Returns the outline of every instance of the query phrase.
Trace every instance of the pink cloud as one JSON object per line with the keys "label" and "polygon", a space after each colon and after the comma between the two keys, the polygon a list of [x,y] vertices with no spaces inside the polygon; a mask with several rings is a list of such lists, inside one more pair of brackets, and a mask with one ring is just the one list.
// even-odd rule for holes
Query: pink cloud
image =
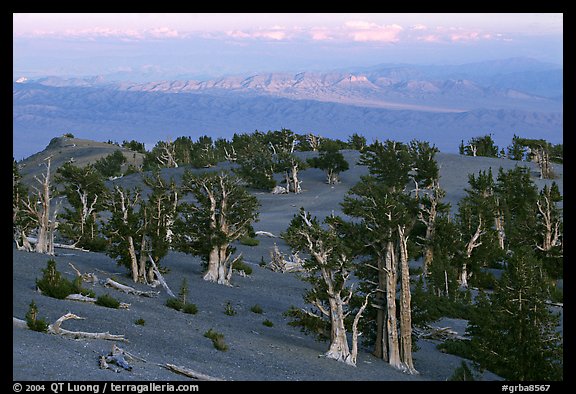
{"label": "pink cloud", "polygon": [[401,26],[396,24],[388,25],[379,25],[373,22],[359,21],[349,21],[345,23],[345,27],[348,31],[348,35],[353,41],[362,42],[396,42],[400,39],[399,35],[405,29]]}
{"label": "pink cloud", "polygon": [[147,31],[147,34],[153,37],[160,38],[176,38],[180,36],[179,32],[173,29],[171,29],[167,27],[157,27],[159,28],[154,28]]}
{"label": "pink cloud", "polygon": [[259,39],[278,40],[276,41],[284,40],[290,38],[292,34],[287,29],[280,27],[275,27],[268,29],[260,29],[253,31],[245,31],[237,30],[225,32],[227,36],[238,39]]}
{"label": "pink cloud", "polygon": [[82,29],[66,29],[59,31],[49,30],[34,30],[30,35],[38,38],[45,37],[86,39],[90,40],[98,38],[111,38],[136,40],[140,40],[148,38],[175,38],[182,37],[182,33],[167,27],[160,27],[141,30],[135,29],[122,29],[103,27],[94,27]]}
{"label": "pink cloud", "polygon": [[461,41],[475,41],[479,39],[480,37],[480,33],[475,31],[461,31],[463,32],[458,32],[450,34],[450,40],[454,42]]}
{"label": "pink cloud", "polygon": [[309,32],[310,36],[313,40],[319,41],[330,40],[334,39],[334,34],[327,29],[321,28],[314,28]]}

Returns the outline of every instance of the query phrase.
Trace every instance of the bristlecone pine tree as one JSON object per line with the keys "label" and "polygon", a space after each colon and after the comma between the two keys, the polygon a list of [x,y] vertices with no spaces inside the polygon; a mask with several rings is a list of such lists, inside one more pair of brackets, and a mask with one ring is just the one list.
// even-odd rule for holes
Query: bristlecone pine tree
{"label": "bristlecone pine tree", "polygon": [[[359,267],[356,273],[362,280],[362,286],[365,292],[375,292],[374,301],[370,305],[369,312],[371,325],[363,329],[370,333],[374,333],[374,354],[396,368],[409,373],[418,373],[413,365],[412,350],[411,298],[408,268],[408,237],[417,217],[418,208],[417,199],[405,191],[410,178],[410,173],[414,168],[414,153],[404,144],[388,140],[383,143],[377,142],[365,148],[360,163],[369,167],[370,175],[362,178],[350,191],[342,204],[344,213],[359,220],[356,224],[348,226],[350,237],[357,240],[357,246],[367,258]],[[397,286],[400,278],[400,297],[397,301]],[[397,319],[398,303],[400,320]]]}
{"label": "bristlecone pine tree", "polygon": [[28,235],[34,228],[34,217],[26,208],[25,203],[28,198],[28,188],[21,180],[21,176],[19,170],[18,164],[13,158],[13,239],[18,250],[33,251],[33,247],[28,240]]}
{"label": "bristlecone pine tree", "polygon": [[153,281],[156,275],[154,264],[158,267],[160,259],[166,255],[171,244],[174,232],[173,228],[178,200],[178,191],[173,181],[167,181],[161,178],[158,172],[155,172],[152,177],[145,177],[144,182],[151,190],[148,199],[144,199],[140,188],[124,189],[115,184],[109,203],[109,209],[112,215],[104,227],[104,232],[110,240],[110,244],[107,250],[107,254],[131,270],[132,279],[136,282],[144,283]]}
{"label": "bristlecone pine tree", "polygon": [[36,244],[33,250],[37,253],[42,253],[52,255],[54,254],[54,241],[55,231],[58,224],[57,219],[57,215],[59,204],[54,207],[52,205],[53,196],[55,192],[51,184],[52,180],[51,171],[51,157],[44,159],[46,167],[46,173],[42,174],[42,178],[35,177],[35,180],[39,183],[39,187],[32,186],[36,193],[31,196],[29,195],[24,199],[22,199],[22,208],[27,216],[32,220],[36,229]]}
{"label": "bristlecone pine tree", "polygon": [[239,239],[251,233],[253,223],[258,217],[257,209],[259,204],[256,198],[247,192],[240,183],[240,179],[226,172],[214,173],[195,174],[188,170],[183,174],[181,190],[183,194],[190,194],[193,198],[193,202],[184,202],[179,205],[179,216],[175,223],[176,247],[183,252],[199,256],[207,263],[207,269],[203,278],[208,281],[229,285],[232,273],[233,265],[242,255],[231,258],[235,251],[232,244]]}
{"label": "bristlecone pine tree", "polygon": [[66,197],[69,207],[65,207],[61,217],[63,221],[59,227],[60,234],[72,241],[74,246],[85,248],[92,250],[98,250],[98,244],[103,244],[103,240],[99,237],[100,233],[98,222],[100,214],[105,208],[105,204],[108,199],[108,190],[105,186],[102,175],[91,165],[80,168],[68,162],[57,169],[56,182],[63,186],[62,194]]}
{"label": "bristlecone pine tree", "polygon": [[502,277],[498,282],[492,295],[478,296],[476,310],[469,322],[468,333],[471,337],[471,349],[476,362],[507,379],[524,381],[563,380],[563,358],[562,336],[557,330],[559,315],[552,312],[546,302],[549,296],[546,278],[540,262],[535,256],[530,247],[521,247],[514,251],[513,256],[508,259],[508,264]]}
{"label": "bristlecone pine tree", "polygon": [[342,219],[335,217],[329,217],[324,220],[325,229],[319,221],[302,208],[299,213],[293,219],[283,236],[286,242],[295,250],[304,252],[310,255],[303,265],[304,270],[309,274],[304,279],[312,284],[312,288],[305,293],[305,301],[313,306],[317,313],[307,310],[292,309],[286,313],[295,319],[291,324],[301,326],[306,331],[315,331],[330,338],[330,346],[324,356],[355,366],[358,352],[358,323],[367,305],[370,294],[365,295],[363,304],[355,314],[351,323],[352,341],[351,349],[348,343],[346,317],[352,312],[349,305],[354,292],[347,282],[354,267],[351,251],[345,246],[341,232],[338,228],[338,224]]}

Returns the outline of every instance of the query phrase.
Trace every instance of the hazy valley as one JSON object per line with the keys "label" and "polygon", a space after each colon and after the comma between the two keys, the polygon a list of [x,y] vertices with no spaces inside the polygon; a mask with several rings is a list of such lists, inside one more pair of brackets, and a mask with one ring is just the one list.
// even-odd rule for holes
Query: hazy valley
{"label": "hazy valley", "polygon": [[385,65],[328,72],[270,73],[245,76],[229,76],[205,81],[187,80],[148,82],[113,82],[112,77],[76,78],[66,79],[51,77],[29,80],[18,78],[13,85],[13,118],[14,156],[18,161],[43,148],[53,135],[70,132],[81,138],[90,138],[102,141],[120,139],[136,139],[152,146],[158,141],[183,135],[198,136],[204,134],[229,138],[233,133],[286,128],[302,133],[309,132],[343,139],[355,132],[374,138],[408,141],[414,138],[431,141],[442,151],[456,152],[459,141],[492,132],[496,144],[506,146],[515,133],[530,138],[543,138],[554,143],[562,142],[563,119],[562,70],[560,66],[523,59],[441,67],[437,66]]}

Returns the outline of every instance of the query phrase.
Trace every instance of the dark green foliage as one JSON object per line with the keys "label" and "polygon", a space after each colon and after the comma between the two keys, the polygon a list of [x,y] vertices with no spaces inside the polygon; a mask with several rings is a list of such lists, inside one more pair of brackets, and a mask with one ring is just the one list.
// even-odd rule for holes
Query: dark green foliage
{"label": "dark green foliage", "polygon": [[330,340],[330,332],[331,328],[329,320],[320,318],[319,316],[307,313],[300,308],[292,307],[283,313],[283,316],[290,318],[292,320],[287,324],[294,327],[299,327],[302,332],[314,335],[317,340],[322,341]]}
{"label": "dark green foliage", "polygon": [[498,203],[497,207],[501,212],[504,218],[504,227],[508,249],[512,249],[524,245],[533,245],[536,241],[534,240],[536,228],[536,202],[538,198],[538,190],[530,176],[530,170],[526,167],[518,166],[507,171],[500,168],[498,172],[497,182],[494,186],[495,195],[497,199]]}
{"label": "dark green foliage", "polygon": [[108,294],[105,294],[98,297],[95,303],[97,305],[109,308],[118,309],[120,306],[120,302],[113,297]]}
{"label": "dark green foliage", "polygon": [[273,322],[267,319],[263,321],[262,324],[267,327],[272,327],[274,326]]}
{"label": "dark green foliage", "polygon": [[551,162],[563,163],[563,144],[554,145],[543,139],[536,139],[524,138],[514,135],[512,143],[508,148],[508,154],[511,159],[529,161],[533,160],[535,152],[540,149],[547,153]]}
{"label": "dark green foliage", "polygon": [[477,288],[489,290],[493,290],[497,281],[493,273],[482,269],[480,269],[470,278],[469,282],[470,286]]}
{"label": "dark green foliage", "polygon": [[377,141],[366,147],[360,159],[359,164],[367,166],[371,176],[391,189],[396,190],[402,190],[408,182],[410,178],[409,172],[412,168],[412,162],[411,153],[406,145],[400,142],[390,140],[386,140],[384,143]]}
{"label": "dark green foliage", "polygon": [[231,244],[235,241],[253,232],[252,223],[257,220],[259,201],[242,186],[239,179],[228,172],[195,174],[187,170],[183,174],[182,187],[183,194],[189,194],[195,199],[193,203],[183,202],[178,207],[179,215],[175,222],[175,247],[181,251],[202,257],[203,261],[208,262],[210,254],[215,248],[219,248],[225,252],[220,261],[224,261],[234,253],[235,249]]}
{"label": "dark green foliage", "polygon": [[460,357],[472,360],[474,359],[474,355],[473,350],[470,344],[470,340],[458,339],[448,339],[443,342],[438,344],[436,348],[445,353],[456,355]]}
{"label": "dark green foliage", "polygon": [[111,154],[105,157],[98,160],[94,163],[94,167],[103,177],[107,178],[122,175],[121,169],[122,165],[127,161],[122,151],[118,149]]}
{"label": "dark green foliage", "polygon": [[455,293],[450,296],[435,294],[431,289],[425,290],[421,278],[416,284],[412,293],[412,321],[415,326],[423,326],[444,317],[464,319],[468,319],[472,310],[472,306],[469,293],[464,291],[454,290]]}
{"label": "dark green foliage", "polygon": [[68,138],[75,138],[74,134],[72,133],[65,133],[61,136]]}
{"label": "dark green foliage", "polygon": [[145,320],[142,318],[138,318],[140,319],[135,320],[135,324],[138,325],[144,326],[145,324]]}
{"label": "dark green foliage", "polygon": [[498,157],[499,150],[492,139],[492,135],[488,134],[483,136],[475,137],[468,141],[465,146],[463,140],[459,148],[459,152],[461,155],[472,156]]}
{"label": "dark green foliage", "polygon": [[28,188],[25,183],[22,182],[22,176],[21,176],[18,163],[13,159],[13,188],[12,192],[13,200],[13,238],[18,246],[22,245],[26,236],[36,225],[36,220],[27,210],[24,205],[28,198]]}
{"label": "dark green foliage", "polygon": [[263,310],[261,306],[257,304],[254,304],[250,309],[253,313],[260,314],[264,313],[263,312]]}
{"label": "dark green foliage", "polygon": [[259,245],[259,241],[258,239],[247,236],[244,237],[239,240],[239,241],[242,245],[249,246],[257,246]]}
{"label": "dark green foliage", "polygon": [[224,313],[229,316],[233,316],[237,314],[237,312],[232,305],[230,301],[229,301],[225,304],[225,308]]}
{"label": "dark green foliage", "polygon": [[117,184],[109,202],[109,209],[111,212],[111,216],[103,227],[103,232],[108,238],[110,243],[107,251],[107,255],[116,260],[118,264],[130,269],[132,263],[129,251],[129,237],[131,237],[136,251],[141,250],[140,243],[142,238],[143,224],[142,214],[144,211],[138,207],[144,204],[142,200],[141,191],[139,188],[129,189],[125,190]]}
{"label": "dark green foliage", "polygon": [[166,305],[171,308],[184,313],[191,314],[195,314],[199,311],[196,305],[192,303],[185,303],[180,299],[174,298],[170,298],[166,300]]}
{"label": "dark green foliage", "polygon": [[527,147],[523,142],[523,139],[515,135],[514,134],[511,145],[507,146],[507,155],[509,159],[519,161],[525,160],[526,157]]}
{"label": "dark green foliage", "polygon": [[235,263],[234,262],[233,269],[238,272],[242,271],[247,275],[251,275],[253,271],[252,267],[246,263],[244,262],[242,258],[238,259]]}
{"label": "dark green foliage", "polygon": [[168,298],[166,301],[166,306],[167,306],[178,311],[180,311],[183,307],[183,303],[180,299],[176,298]]}
{"label": "dark green foliage", "polygon": [[36,280],[36,285],[44,295],[54,298],[63,299],[72,294],[80,294],[90,296],[94,296],[92,291],[81,288],[81,276],[76,277],[74,281],[71,281],[63,277],[61,273],[56,268],[56,262],[51,258],[47,263],[47,267],[41,271],[44,273],[42,278]]}
{"label": "dark green foliage", "polygon": [[[117,260],[118,264],[130,269],[135,282],[144,282],[146,275],[151,268],[150,257],[154,260],[156,265],[160,266],[159,262],[167,253],[172,240],[171,236],[172,226],[175,219],[179,191],[172,179],[166,180],[161,177],[159,172],[155,171],[149,176],[143,176],[144,183],[150,190],[147,199],[143,197],[142,189],[138,186],[131,189],[124,189],[116,184],[114,188],[108,206],[111,216],[103,227],[103,233],[108,237],[109,243],[107,255]],[[141,265],[139,261],[145,261],[146,265]]]}
{"label": "dark green foliage", "polygon": [[276,182],[274,178],[275,168],[273,153],[270,149],[268,141],[263,133],[257,131],[251,134],[234,134],[232,141],[232,145],[236,153],[236,162],[239,166],[233,169],[234,173],[245,181],[249,187],[262,190],[270,190],[276,186]]}
{"label": "dark green foliage", "polygon": [[440,150],[434,146],[432,146],[427,142],[413,140],[409,142],[408,149],[411,157],[412,167],[417,170],[410,174],[413,179],[418,185],[419,188],[428,188],[432,186],[433,181],[439,180],[439,168],[435,158],[436,153]]}
{"label": "dark green foliage", "polygon": [[198,311],[198,309],[196,305],[192,303],[185,303],[182,308],[182,312],[186,313],[187,314],[196,314]]}
{"label": "dark green foliage", "polygon": [[[458,212],[456,216],[460,234],[464,244],[461,255],[462,261],[466,261],[468,274],[473,276],[477,274],[481,267],[493,266],[504,257],[505,251],[498,246],[498,233],[494,225],[495,219],[501,209],[502,201],[497,198],[495,191],[496,187],[491,168],[487,171],[480,170],[477,175],[469,174],[468,179],[469,187],[465,189],[466,195],[458,202]],[[471,249],[468,257],[467,250],[469,242],[476,245]],[[479,234],[475,241],[474,236]]]}
{"label": "dark green foliage", "polygon": [[209,330],[204,333],[204,336],[212,340],[213,346],[218,350],[223,351],[227,351],[228,347],[224,341],[224,335],[215,331],[211,328]]}
{"label": "dark green foliage", "polygon": [[144,143],[133,140],[130,141],[124,140],[121,146],[132,151],[144,154],[146,153],[145,145]]}
{"label": "dark green foliage", "polygon": [[186,278],[183,277],[179,292],[178,298],[168,298],[166,301],[166,305],[171,308],[184,313],[191,314],[195,314],[199,311],[196,305],[187,301],[187,296],[189,293],[189,291]]}
{"label": "dark green foliage", "polygon": [[184,277],[181,284],[178,296],[179,296],[179,300],[183,303],[181,304],[186,304],[187,300],[187,296],[189,292],[187,281],[188,280]]}
{"label": "dark green foliage", "polygon": [[476,299],[476,309],[469,322],[468,333],[472,338],[470,342],[474,360],[482,366],[505,378],[512,380],[563,380],[563,348],[561,335],[557,330],[559,315],[552,313],[546,302],[550,296],[547,281],[540,262],[529,247],[523,247],[516,250],[508,260],[506,269],[491,295],[480,294]]}
{"label": "dark green foliage", "polygon": [[453,374],[448,380],[451,381],[475,381],[474,375],[465,361],[462,361],[460,366],[456,368]]}
{"label": "dark green foliage", "polygon": [[359,133],[353,133],[348,139],[348,144],[350,149],[358,150],[358,151],[362,152],[367,145],[367,141],[365,137],[358,134]]}
{"label": "dark green foliage", "polygon": [[27,325],[31,330],[41,332],[47,332],[49,324],[43,319],[38,319],[38,309],[34,301],[32,301],[29,306],[29,309],[25,317]]}
{"label": "dark green foliage", "polygon": [[[312,286],[304,294],[304,301],[312,307],[310,311],[294,308],[285,312],[285,316],[293,318],[289,325],[301,328],[303,332],[311,333],[322,339],[326,336],[330,339],[330,331],[333,324],[341,324],[325,313],[320,312],[320,308],[324,311],[330,311],[339,297],[352,296],[353,290],[347,282],[349,274],[355,268],[352,256],[352,250],[346,242],[343,230],[344,223],[341,218],[334,216],[327,217],[321,222],[315,217],[301,208],[298,214],[295,214],[286,231],[282,233],[282,237],[291,248],[313,256],[304,261],[303,267],[308,273],[301,278]],[[352,311],[351,306],[348,304],[340,306],[342,316]]]}
{"label": "dark green foliage", "polygon": [[93,251],[104,251],[107,245],[106,239],[101,236],[99,223],[100,215],[106,208],[106,202],[109,197],[109,192],[105,185],[103,176],[94,166],[90,165],[80,168],[68,162],[58,168],[55,178],[56,182],[63,186],[61,193],[65,196],[69,206],[64,206],[64,212],[59,216],[64,220],[59,223],[58,230],[62,236],[70,240],[77,246]]}
{"label": "dark green foliage", "polygon": [[318,157],[311,158],[307,160],[308,165],[315,168],[318,168],[324,171],[326,175],[328,184],[335,184],[339,182],[339,175],[340,173],[349,169],[349,165],[340,151],[329,145],[323,145]]}

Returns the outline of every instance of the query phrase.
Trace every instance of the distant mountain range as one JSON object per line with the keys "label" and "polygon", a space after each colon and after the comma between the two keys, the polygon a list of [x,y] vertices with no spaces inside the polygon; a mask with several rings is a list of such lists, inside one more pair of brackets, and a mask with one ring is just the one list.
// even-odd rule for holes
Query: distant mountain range
{"label": "distant mountain range", "polygon": [[[333,138],[345,138],[355,132],[370,138],[407,140],[415,138],[435,143],[441,150],[455,151],[460,140],[490,133],[503,145],[510,143],[513,134],[534,138],[544,138],[555,143],[561,142],[563,125],[563,69],[559,66],[526,59],[509,59],[499,61],[453,66],[386,65],[326,72],[270,73],[247,76],[229,76],[205,81],[187,80],[135,83],[123,81],[108,81],[105,77],[73,78],[67,79],[52,77],[30,80],[20,77],[13,83],[14,156],[19,159],[41,150],[52,137],[69,131],[80,138],[123,140],[135,139],[153,146],[157,141],[184,135],[195,137],[204,134],[229,137],[235,132],[267,131],[284,127],[300,133],[313,132]],[[45,141],[42,146],[33,145]]]}

